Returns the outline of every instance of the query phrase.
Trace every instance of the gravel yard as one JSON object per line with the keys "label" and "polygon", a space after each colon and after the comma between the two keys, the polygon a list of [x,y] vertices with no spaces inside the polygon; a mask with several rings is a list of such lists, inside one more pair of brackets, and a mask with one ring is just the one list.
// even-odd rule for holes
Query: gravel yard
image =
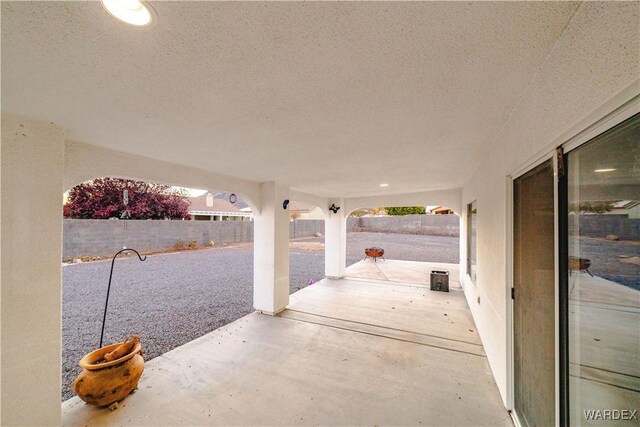
{"label": "gravel yard", "polygon": [[[253,250],[251,244],[237,246],[153,255],[142,263],[135,257],[118,258],[115,266],[105,332],[105,344],[124,339],[127,334],[139,334],[145,350],[145,359],[149,360],[252,312]],[[80,370],[77,362],[84,354],[98,347],[105,294],[109,275],[110,261],[98,261],[86,263],[66,265],[63,269],[63,311],[62,400],[74,396],[70,386]],[[363,259],[363,249],[368,246],[380,246],[384,248],[386,258],[418,261],[459,262],[458,238],[420,235],[376,233],[349,233],[347,240],[347,266]],[[290,246],[290,259],[291,293],[308,286],[310,280],[318,281],[324,277],[324,257],[323,238],[296,239]]]}
{"label": "gravel yard", "polygon": [[581,237],[577,243],[574,237],[570,239],[570,254],[591,260],[592,264],[589,270],[592,274],[640,291],[640,242],[636,241],[611,241],[599,238]]}

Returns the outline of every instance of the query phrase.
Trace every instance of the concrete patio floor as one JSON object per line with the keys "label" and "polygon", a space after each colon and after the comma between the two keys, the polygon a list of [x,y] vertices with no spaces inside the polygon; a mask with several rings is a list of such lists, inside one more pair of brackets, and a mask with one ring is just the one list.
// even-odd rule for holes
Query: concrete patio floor
{"label": "concrete patio floor", "polygon": [[448,271],[450,276],[451,289],[463,291],[459,284],[459,269],[458,264],[423,262],[396,260],[390,260],[380,259],[376,261],[370,258],[368,258],[347,267],[345,274],[346,278],[370,279],[378,281],[399,283],[406,284],[416,284],[426,286],[430,286],[430,274],[432,270],[441,270]]}
{"label": "concrete patio floor", "polygon": [[[502,403],[463,294],[457,282],[452,281],[450,293],[431,292],[425,285],[358,278],[321,281],[293,294],[288,308],[276,317],[253,313],[148,362],[137,392],[125,399],[115,411],[90,407],[75,397],[63,403],[64,425],[432,425],[513,425]],[[456,277],[457,265],[438,265]],[[395,278],[409,265],[399,261]],[[396,263],[387,260],[387,273]],[[431,267],[414,263],[420,269]]]}
{"label": "concrete patio floor", "polygon": [[[569,297],[570,341],[576,344],[570,352],[570,361],[569,370],[571,386],[577,390],[575,400],[580,403],[577,407],[594,408],[600,407],[615,408],[637,408],[640,401],[640,338],[637,333],[640,323],[640,292],[617,283],[583,272],[573,272],[569,279],[570,292]],[[601,425],[616,425],[617,420],[607,423],[603,421]],[[573,417],[580,420],[584,415],[576,412]]]}

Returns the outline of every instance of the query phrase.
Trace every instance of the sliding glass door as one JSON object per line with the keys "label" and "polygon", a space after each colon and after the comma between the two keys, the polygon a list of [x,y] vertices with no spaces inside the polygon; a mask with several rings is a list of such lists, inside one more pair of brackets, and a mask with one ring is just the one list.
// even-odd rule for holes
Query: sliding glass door
{"label": "sliding glass door", "polygon": [[640,304],[640,117],[637,115],[565,155],[566,178],[564,182],[564,203],[561,222],[565,224],[561,235],[564,259],[560,259],[564,306],[563,345],[567,359],[563,363],[566,392],[564,401],[570,425],[583,426],[635,426],[640,425]]}

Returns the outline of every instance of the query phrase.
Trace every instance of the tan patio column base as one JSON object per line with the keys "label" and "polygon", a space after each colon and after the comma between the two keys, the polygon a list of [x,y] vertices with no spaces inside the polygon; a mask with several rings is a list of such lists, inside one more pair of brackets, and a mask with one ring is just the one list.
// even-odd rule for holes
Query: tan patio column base
{"label": "tan patio column base", "polygon": [[284,307],[276,312],[272,312],[263,310],[257,310],[256,308],[256,312],[262,314],[273,316],[275,316],[282,312],[287,308],[285,307]]}

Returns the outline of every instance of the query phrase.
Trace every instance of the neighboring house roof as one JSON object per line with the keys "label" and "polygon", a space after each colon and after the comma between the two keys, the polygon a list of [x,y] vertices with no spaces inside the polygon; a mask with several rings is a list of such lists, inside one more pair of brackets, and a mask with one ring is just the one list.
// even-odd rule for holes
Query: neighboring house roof
{"label": "neighboring house roof", "polygon": [[[200,212],[212,212],[221,213],[228,212],[230,213],[241,212],[239,208],[235,206],[226,200],[218,199],[214,197],[211,197],[211,194],[205,194],[198,197],[189,197],[189,201],[191,205],[189,209],[191,213],[195,211]],[[207,196],[210,195],[209,200],[209,205],[207,202]]]}
{"label": "neighboring house roof", "polygon": [[451,209],[445,206],[438,206],[429,210],[429,212],[434,213],[441,212],[446,211],[444,212],[452,211]]}
{"label": "neighboring house roof", "polygon": [[613,208],[616,209],[631,209],[634,207],[639,205],[640,203],[639,201],[631,200],[623,200],[616,202],[613,204]]}

